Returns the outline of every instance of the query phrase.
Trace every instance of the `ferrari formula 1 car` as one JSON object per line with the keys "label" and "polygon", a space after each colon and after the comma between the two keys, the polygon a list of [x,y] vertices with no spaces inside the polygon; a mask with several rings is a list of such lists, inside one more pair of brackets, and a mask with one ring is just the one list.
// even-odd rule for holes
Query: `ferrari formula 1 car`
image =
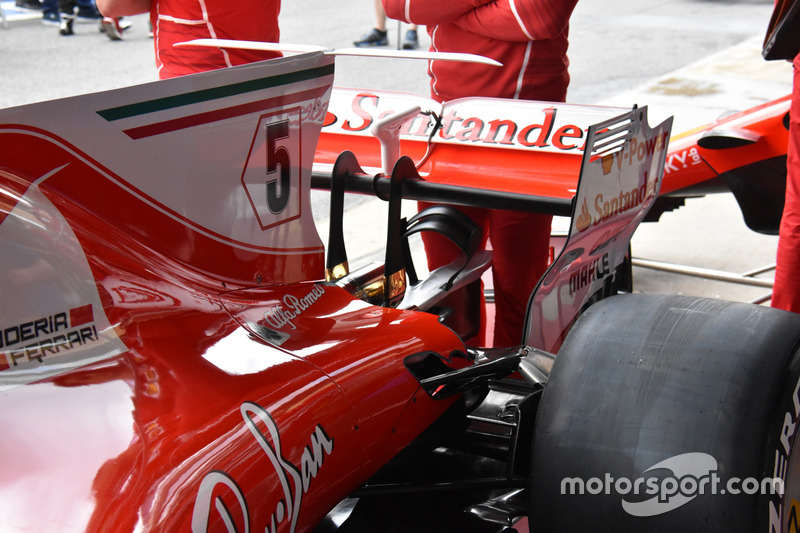
{"label": "ferrari formula 1 car", "polygon": [[[711,128],[696,142],[670,151],[670,121],[650,128],[645,108],[624,109],[470,98],[440,106],[420,97],[332,89],[334,58],[320,50],[251,65],[0,111],[0,400],[2,424],[0,531],[476,531],[795,531],[800,497],[800,461],[793,445],[800,408],[800,316],[753,305],[680,296],[630,294],[629,239],[654,206],[729,176],[738,168],[775,157],[747,127]],[[570,218],[570,228],[529,302],[524,336],[517,347],[487,347],[469,343],[478,327],[481,276],[491,264],[491,253],[480,248],[480,230],[457,210],[462,205],[548,212]],[[385,262],[350,267],[342,233],[344,195],[373,194],[387,201]],[[464,252],[454,263],[420,276],[407,242],[426,230],[443,234]],[[311,213],[311,187],[330,190],[329,236],[324,246]],[[403,198],[443,203],[409,218],[400,216]],[[744,156],[735,165],[731,157],[709,155],[729,148]]]}

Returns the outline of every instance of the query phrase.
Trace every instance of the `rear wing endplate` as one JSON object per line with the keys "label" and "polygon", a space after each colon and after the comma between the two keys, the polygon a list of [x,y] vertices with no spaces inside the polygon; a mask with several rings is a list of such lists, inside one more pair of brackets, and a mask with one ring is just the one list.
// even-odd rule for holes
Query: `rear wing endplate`
{"label": "rear wing endplate", "polygon": [[647,107],[642,107],[590,127],[580,173],[567,240],[561,252],[540,281],[529,302],[524,345],[556,353],[573,323],[588,306],[611,293],[616,276],[620,275],[628,254],[632,235],[658,195],[662,181],[672,121],[671,117],[654,128],[650,128],[647,121]]}

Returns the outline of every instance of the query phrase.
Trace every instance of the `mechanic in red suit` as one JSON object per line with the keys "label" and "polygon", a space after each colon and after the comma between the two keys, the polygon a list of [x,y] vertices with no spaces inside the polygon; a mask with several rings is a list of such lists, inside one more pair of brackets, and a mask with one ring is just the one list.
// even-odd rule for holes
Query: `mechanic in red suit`
{"label": "mechanic in red suit", "polygon": [[105,17],[126,16],[149,12],[153,29],[156,65],[161,79],[249,63],[281,56],[276,52],[270,52],[199,47],[172,47],[175,43],[201,38],[214,38],[278,42],[280,36],[278,20],[281,5],[279,0],[97,0],[97,7]]}
{"label": "mechanic in red suit", "polygon": [[793,59],[793,89],[790,113],[789,141],[787,155],[787,178],[784,208],[780,226],[775,277],[771,305],[773,307],[800,313],[800,53]]}
{"label": "mechanic in red suit", "polygon": [[[567,51],[569,19],[578,0],[450,0],[443,2],[424,0],[382,0],[388,18],[426,26],[431,39],[431,49],[435,51],[471,53],[489,57],[503,63],[501,67],[433,60],[428,64],[432,97],[440,102],[468,96],[497,97],[561,102],[565,100],[569,81]],[[493,279],[495,294],[494,346],[515,346],[522,340],[525,313],[529,296],[548,265],[551,215],[494,210],[460,208],[485,229],[493,250]],[[456,253],[443,238],[433,235],[423,235],[430,268],[435,268],[451,261]]]}

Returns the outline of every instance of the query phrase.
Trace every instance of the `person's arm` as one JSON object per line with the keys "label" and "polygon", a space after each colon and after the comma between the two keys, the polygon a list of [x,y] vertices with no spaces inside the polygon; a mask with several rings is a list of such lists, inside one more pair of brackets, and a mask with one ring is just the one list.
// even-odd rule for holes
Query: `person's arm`
{"label": "person's arm", "polygon": [[566,28],[577,0],[494,0],[489,3],[476,8],[456,19],[455,24],[467,31],[499,40],[510,41],[518,41],[550,39],[562,33]]}
{"label": "person's arm", "polygon": [[389,18],[419,25],[433,25],[451,22],[458,17],[481,5],[485,4],[492,0],[382,0],[385,12]]}
{"label": "person's arm", "polygon": [[106,17],[113,17],[130,16],[150,12],[151,0],[96,0],[96,5],[101,14]]}

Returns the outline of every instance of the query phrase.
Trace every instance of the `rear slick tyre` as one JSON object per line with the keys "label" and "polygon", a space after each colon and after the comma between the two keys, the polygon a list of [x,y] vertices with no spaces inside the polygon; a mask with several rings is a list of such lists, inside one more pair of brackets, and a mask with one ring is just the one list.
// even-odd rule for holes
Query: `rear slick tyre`
{"label": "rear slick tyre", "polygon": [[679,296],[627,295],[613,297],[593,305],[576,323],[557,356],[537,414],[531,464],[530,521],[536,532],[622,531],[639,532],[744,532],[797,531],[800,508],[800,464],[794,438],[800,415],[800,315],[747,304]]}

